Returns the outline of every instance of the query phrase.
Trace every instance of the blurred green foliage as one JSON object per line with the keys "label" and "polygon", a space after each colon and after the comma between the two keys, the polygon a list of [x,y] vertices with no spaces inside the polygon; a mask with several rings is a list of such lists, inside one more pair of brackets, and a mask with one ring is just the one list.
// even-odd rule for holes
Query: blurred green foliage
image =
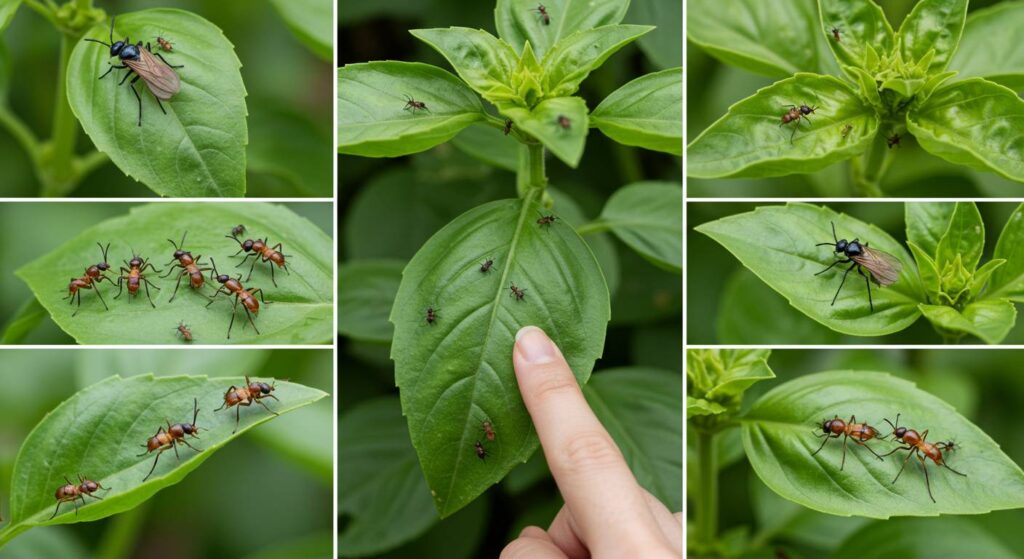
{"label": "blurred green foliage", "polygon": [[[247,197],[330,197],[333,191],[331,158],[334,72],[330,64],[306,48],[270,2],[175,0],[162,5],[192,11],[220,27],[236,49],[247,94],[249,145],[247,151]],[[0,38],[0,59],[5,51],[12,64],[9,104],[14,112],[41,138],[50,137],[60,41],[57,31],[36,12],[23,6]],[[0,197],[36,197],[39,188],[28,158],[6,129],[0,128],[0,168],[5,169]],[[127,197],[156,196],[108,162],[88,176],[71,195],[80,197],[115,196]],[[96,0],[95,5],[111,15],[155,6],[146,0]],[[92,145],[84,133],[79,133],[78,152],[85,153]],[[165,37],[175,43],[174,30],[167,30]],[[155,40],[137,36],[133,40]],[[188,48],[178,43],[176,48]]]}
{"label": "blurred green foliage", "polygon": [[[326,399],[289,415],[287,429],[264,425],[222,450],[180,484],[163,491],[136,509],[98,522],[35,528],[0,551],[0,558],[43,557],[274,557],[269,548],[303,549],[302,557],[330,557],[332,526],[332,400]],[[81,389],[113,374],[125,376],[154,372],[159,376],[183,375],[284,377],[334,394],[331,350],[192,350],[109,350],[45,351],[8,349],[0,352],[0,408],[4,411],[0,429],[0,515],[5,516],[15,455],[31,429],[54,407]],[[282,451],[280,438],[294,437],[296,432],[314,443],[304,450]],[[280,557],[297,557],[283,552]]]}
{"label": "blurred green foliage", "polygon": [[[0,333],[4,330],[22,306],[34,299],[28,286],[13,274],[14,270],[57,247],[84,229],[111,217],[125,215],[134,204],[122,203],[28,203],[0,203],[0,235],[11,241],[0,244],[0,260],[9,263],[0,274]],[[333,209],[331,203],[288,203],[289,208],[301,216],[309,219],[330,236],[333,228]],[[28,344],[73,344],[74,340],[57,327],[47,315],[22,342]],[[55,274],[69,278],[82,270],[54,270]],[[95,254],[83,261],[83,268],[93,262]]]}

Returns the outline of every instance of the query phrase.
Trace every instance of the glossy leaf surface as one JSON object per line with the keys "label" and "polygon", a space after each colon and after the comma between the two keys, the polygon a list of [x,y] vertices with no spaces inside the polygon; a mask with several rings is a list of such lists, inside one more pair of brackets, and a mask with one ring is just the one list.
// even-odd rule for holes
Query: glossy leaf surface
{"label": "glossy leaf surface", "polygon": [[623,144],[682,156],[682,118],[683,96],[681,67],[644,75],[629,82],[610,94],[598,105],[590,116],[591,124],[612,139]]}
{"label": "glossy leaf surface", "polygon": [[527,41],[532,45],[537,56],[542,58],[556,43],[578,31],[583,31],[602,26],[618,24],[624,18],[629,6],[629,0],[605,0],[596,3],[586,0],[547,0],[543,4],[549,17],[545,18],[538,10],[538,3],[534,0],[498,0],[495,10],[495,22],[499,35],[505,42],[509,43],[516,52],[520,52]]}
{"label": "glossy leaf surface", "polygon": [[616,190],[605,204],[600,220],[622,241],[654,264],[670,271],[682,272],[682,189],[677,183],[648,181],[631,184]]}

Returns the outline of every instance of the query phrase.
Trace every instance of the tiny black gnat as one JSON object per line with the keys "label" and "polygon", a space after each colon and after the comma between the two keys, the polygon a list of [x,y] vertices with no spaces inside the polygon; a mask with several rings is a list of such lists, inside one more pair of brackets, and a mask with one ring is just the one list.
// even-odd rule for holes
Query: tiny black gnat
{"label": "tiny black gnat", "polygon": [[76,316],[81,307],[81,290],[94,290],[103,305],[105,310],[109,310],[100,292],[98,284],[105,280],[113,284],[115,282],[104,273],[112,267],[107,261],[107,251],[109,248],[109,242],[105,248],[102,244],[97,243],[102,255],[102,261],[88,267],[82,277],[78,278],[71,278],[68,288],[68,295],[62,299],[68,299],[70,304],[77,301],[77,307],[72,316]]}
{"label": "tiny black gnat", "polygon": [[180,79],[174,69],[184,67],[180,65],[172,65],[165,60],[161,54],[153,52],[149,44],[143,45],[142,40],[133,45],[127,35],[124,40],[115,42],[113,38],[115,20],[112,16],[110,31],[110,43],[90,38],[84,40],[104,45],[110,49],[110,56],[119,58],[121,65],[112,65],[99,79],[103,79],[115,69],[127,69],[128,71],[118,85],[122,85],[134,72],[135,76],[129,84],[138,102],[138,127],[142,125],[142,101],[134,85],[141,77],[155,98],[162,112],[166,113],[161,101],[167,101],[180,91]]}
{"label": "tiny black gnat", "polygon": [[927,430],[920,434],[915,430],[904,427],[899,427],[900,414],[897,415],[895,424],[887,419],[884,420],[893,428],[892,436],[908,446],[896,448],[882,456],[886,456],[902,450],[909,451],[900,469],[891,483],[895,484],[911,457],[917,457],[925,477],[928,494],[932,501],[936,502],[932,494],[929,476],[926,466],[926,459],[932,460],[937,466],[944,467],[956,474],[965,477],[966,475],[952,468],[947,464],[943,452],[953,452],[958,447],[952,441],[946,442],[939,442],[934,444],[925,442],[929,431]]}
{"label": "tiny black gnat", "polygon": [[184,250],[184,242],[187,235],[187,230],[182,235],[180,245],[171,239],[167,239],[175,249],[172,260],[164,266],[173,264],[161,278],[165,278],[174,273],[175,269],[180,269],[175,289],[169,302],[173,302],[175,298],[182,279],[188,277],[191,288],[197,290],[201,289],[205,282],[204,273],[212,268],[202,266],[201,262],[202,254],[195,257],[188,251]]}
{"label": "tiny black gnat", "polygon": [[196,425],[199,410],[196,398],[194,399],[194,414],[192,423],[183,423],[171,424],[167,421],[167,428],[159,427],[155,435],[149,438],[143,446],[148,450],[137,456],[145,456],[157,450],[157,453],[150,471],[143,480],[144,483],[152,474],[162,453],[169,449],[173,449],[177,458],[181,460],[177,448],[178,443],[183,444],[195,451],[200,451],[189,443],[185,436],[190,436],[194,438],[199,438],[196,433],[200,430]]}
{"label": "tiny black gnat", "polygon": [[86,506],[85,495],[98,500],[104,500],[94,494],[101,489],[109,491],[109,488],[105,488],[98,482],[90,480],[79,474],[79,482],[77,485],[73,483],[64,476],[66,483],[57,489],[55,493],[57,504],[54,512],[50,519],[51,521],[58,514],[61,504],[68,502],[74,503],[75,509],[75,515],[78,516],[78,499],[82,499],[82,505]]}
{"label": "tiny black gnat", "polygon": [[855,416],[851,416],[849,421],[845,422],[836,415],[832,420],[824,420],[821,425],[822,433],[815,435],[824,439],[821,445],[811,456],[818,454],[830,439],[843,436],[841,471],[845,466],[845,458],[848,438],[852,440],[857,444],[866,448],[880,460],[883,459],[865,443],[870,440],[877,438],[879,434],[878,430],[866,423],[858,423]]}
{"label": "tiny black gnat", "polygon": [[[902,267],[902,263],[895,257],[887,253],[869,247],[867,243],[860,243],[859,238],[851,241],[837,239],[834,223],[832,223],[834,242],[819,243],[815,246],[828,246],[833,248],[834,253],[845,256],[846,260],[838,259],[824,269],[814,275],[820,275],[840,264],[852,264],[845,271],[831,304],[834,305],[849,273],[854,269],[864,278],[867,288],[870,309],[873,313],[873,301],[871,291],[871,283],[884,287],[894,284],[899,278]],[[870,275],[865,274],[864,270],[868,271]]]}
{"label": "tiny black gnat", "polygon": [[533,9],[532,11],[536,12],[545,26],[550,25],[550,15],[548,12],[546,7],[542,4],[538,4],[537,8]]}
{"label": "tiny black gnat", "polygon": [[244,406],[248,407],[254,403],[258,403],[275,416],[279,414],[268,407],[262,400],[267,397],[279,401],[277,397],[272,394],[276,388],[275,383],[269,383],[253,381],[246,374],[244,386],[238,387],[232,384],[223,396],[224,403],[215,412],[234,407],[236,408],[236,424],[233,434],[238,429],[240,417],[240,408]]}
{"label": "tiny black gnat", "polygon": [[[227,332],[227,339],[229,339],[235,317],[238,304],[241,303],[250,323],[259,336],[260,333],[254,322],[254,317],[258,317],[259,311],[259,302],[262,301],[266,305],[271,304],[265,300],[262,288],[247,289],[242,285],[240,273],[235,279],[225,274],[219,274],[216,267],[215,261],[211,256],[211,264],[214,268],[211,272],[211,279],[215,278],[221,285],[214,294],[206,307],[217,301],[217,295],[223,294],[228,297],[234,296],[234,304],[232,308],[232,313]],[[259,301],[255,298],[258,293],[260,297]]]}
{"label": "tiny black gnat", "polygon": [[138,293],[140,286],[144,286],[149,301],[152,307],[155,308],[155,304],[152,299],[149,289],[152,285],[153,289],[162,290],[160,288],[148,280],[145,271],[147,268],[152,269],[154,273],[158,274],[162,272],[156,269],[151,263],[138,255],[134,255],[130,261],[124,262],[125,265],[119,269],[121,274],[118,278],[117,283],[119,290],[114,299],[119,298],[123,292],[124,285],[127,285],[129,302],[130,303]]}

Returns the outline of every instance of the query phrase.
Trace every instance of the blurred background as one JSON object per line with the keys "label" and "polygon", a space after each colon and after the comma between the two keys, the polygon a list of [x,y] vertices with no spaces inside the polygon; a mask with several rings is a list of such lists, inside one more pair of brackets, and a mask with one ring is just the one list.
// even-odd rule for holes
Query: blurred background
{"label": "blurred background", "polygon": [[[901,143],[892,165],[882,182],[885,195],[896,197],[1005,197],[1021,195],[1021,185],[990,172],[983,172],[951,164],[922,150],[908,134]],[[686,135],[691,141],[711,124],[725,114],[730,106],[779,80],[754,74],[722,63],[692,43],[687,43]],[[815,173],[774,178],[713,179],[687,179],[687,194],[692,197],[845,197],[857,194],[850,180],[850,162],[842,162]],[[918,0],[885,0],[875,2],[882,7],[895,30],[906,17]],[[969,7],[971,11],[1000,3],[1000,0],[970,0]]]}
{"label": "blurred background", "polygon": [[222,448],[178,484],[165,489],[135,509],[97,522],[32,528],[0,550],[0,559],[144,558],[149,559],[236,557],[258,559],[332,557],[333,519],[333,359],[331,350],[63,350],[53,351],[0,349],[0,411],[0,517],[8,518],[11,475],[20,444],[48,412],[80,390],[114,374],[124,377],[153,372],[159,376],[183,375],[281,377],[328,392],[331,396],[263,424]]}
{"label": "blurred background", "polygon": [[[945,532],[968,538],[967,529],[973,527],[991,535],[1009,550],[1024,550],[1024,510],[1000,511],[988,514],[916,519],[899,518],[882,521],[856,517],[838,517],[816,512],[781,498],[764,485],[746,461],[738,429],[729,429],[720,435],[720,532],[723,540],[755,542],[761,552],[750,550],[742,557],[829,557],[891,557],[880,550],[858,546],[857,538],[847,538],[859,530],[876,531],[889,524],[897,523],[937,536]],[[869,350],[774,350],[767,362],[778,378],[754,384],[743,396],[744,411],[768,390],[799,376],[825,371],[847,369],[887,372],[914,382],[921,388],[944,400],[993,438],[1016,464],[1024,464],[1024,433],[1020,428],[1019,411],[1024,404],[1024,352],[1017,350],[959,350],[873,349]],[[899,555],[924,557],[942,553],[940,548],[931,548],[918,555]],[[688,460],[696,460],[693,447],[688,449]]]}
{"label": "blurred background", "polygon": [[[749,271],[727,250],[709,237],[692,230],[701,224],[727,216],[747,212],[769,204],[708,202],[687,204],[687,303],[688,343],[693,344],[941,344],[941,339],[928,321],[922,317],[907,329],[881,338],[851,336],[835,332],[813,320],[791,306],[788,301]],[[906,239],[903,202],[827,203],[827,207],[880,227],[902,244]],[[985,225],[985,248],[982,262],[990,260],[999,235],[1018,203],[977,202]],[[1019,320],[1002,344],[1024,344],[1024,324]],[[967,336],[962,343],[984,343],[974,337]]]}
{"label": "blurred background", "polygon": [[[0,243],[0,260],[6,263],[0,274],[0,337],[20,310],[34,300],[31,289],[13,273],[17,268],[53,250],[83,230],[111,217],[126,215],[135,203],[94,203],[76,202],[56,203],[22,202],[18,203],[0,203],[0,236],[12,242]],[[297,214],[310,220],[331,237],[334,215],[332,204],[311,202],[283,204]],[[20,342],[26,344],[75,344],[74,339],[60,329],[46,314],[39,325]],[[82,271],[61,271],[61,275],[71,276]]]}
{"label": "blurred background", "polygon": [[[434,232],[465,211],[491,200],[515,197],[515,175],[510,170],[518,144],[512,138],[490,140],[491,130],[472,125],[452,141],[423,153],[394,160],[339,156],[339,278],[344,291],[347,273],[373,268],[376,279],[360,293],[361,301],[375,301],[380,314],[368,317],[384,323],[404,265]],[[415,557],[493,557],[528,524],[547,526],[563,502],[539,452],[528,463],[513,470],[503,482],[448,519],[438,522],[432,502],[399,492],[402,510],[391,517],[403,544],[374,556],[394,558]],[[408,469],[408,483],[426,487],[400,411],[389,349],[390,327],[376,340],[355,337],[344,317],[368,312],[364,303],[347,310],[344,292],[339,297],[340,452],[342,465],[340,493],[363,468]],[[647,366],[681,372],[681,283],[680,276],[658,269],[604,233],[585,237],[601,264],[612,295],[612,316],[603,357],[595,364],[595,378],[614,366]],[[384,59],[426,62],[453,71],[443,57],[408,33],[409,29],[458,26],[484,29],[495,35],[494,3],[469,0],[384,0],[361,2],[342,0],[339,8],[338,65]],[[551,156],[546,163],[557,214],[575,226],[596,218],[611,192],[639,180],[681,181],[681,159],[619,145],[592,129],[579,168],[572,170]],[[658,25],[656,30],[618,52],[584,82],[580,94],[591,110],[612,91],[644,73],[681,66],[681,3],[676,0],[632,0],[624,23]],[[357,536],[366,539],[368,518],[345,513],[346,509],[366,510],[382,498],[376,487],[341,499],[341,550]],[[371,439],[366,433],[372,428],[405,438]],[[358,465],[346,459],[346,452],[356,453],[355,444],[367,462]],[[497,143],[500,149],[484,153],[478,146]]]}
{"label": "blurred background", "polygon": [[[304,45],[303,39],[293,33],[278,7],[290,4],[287,0],[261,1],[233,0],[214,2],[199,0],[173,0],[159,5],[196,12],[223,30],[242,64],[241,72],[247,93],[249,144],[247,151],[247,197],[332,197],[333,90],[334,76],[329,55],[322,59]],[[60,39],[57,30],[39,14],[23,5],[0,38],[0,75],[6,59],[10,62],[9,106],[39,137],[48,138],[52,124],[54,85],[58,69]],[[0,186],[0,197],[35,197],[40,189],[27,155],[6,129],[0,126],[0,168],[5,170]],[[70,195],[77,197],[140,197],[157,195],[126,175],[110,162],[89,175]],[[153,2],[142,0],[95,0],[94,5],[114,14],[156,7]],[[79,153],[85,153],[92,145],[79,126]],[[313,0],[317,5],[331,0]],[[173,43],[173,31],[167,33]]]}

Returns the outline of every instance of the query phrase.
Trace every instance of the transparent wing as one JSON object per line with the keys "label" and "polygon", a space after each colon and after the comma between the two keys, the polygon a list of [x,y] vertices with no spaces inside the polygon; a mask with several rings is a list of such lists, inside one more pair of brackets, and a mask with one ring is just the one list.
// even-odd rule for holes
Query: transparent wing
{"label": "transparent wing", "polygon": [[155,97],[162,100],[170,100],[180,89],[180,79],[174,70],[155,57],[152,53],[140,47],[140,60],[126,60],[125,63],[140,76]]}
{"label": "transparent wing", "polygon": [[873,280],[880,286],[887,286],[896,282],[899,278],[902,267],[902,263],[895,257],[887,253],[868,247],[864,247],[863,255],[851,257],[854,261],[870,272]]}

